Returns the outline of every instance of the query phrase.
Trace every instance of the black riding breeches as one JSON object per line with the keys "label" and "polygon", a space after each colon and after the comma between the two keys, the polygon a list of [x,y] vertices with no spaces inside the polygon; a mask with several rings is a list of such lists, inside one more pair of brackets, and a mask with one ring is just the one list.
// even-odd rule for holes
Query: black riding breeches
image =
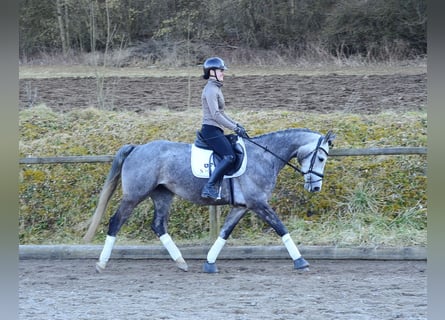
{"label": "black riding breeches", "polygon": [[227,156],[232,156],[232,159],[235,159],[235,153],[229,141],[225,136],[223,130],[218,127],[210,125],[202,125],[201,134],[205,141],[216,153],[222,157]]}

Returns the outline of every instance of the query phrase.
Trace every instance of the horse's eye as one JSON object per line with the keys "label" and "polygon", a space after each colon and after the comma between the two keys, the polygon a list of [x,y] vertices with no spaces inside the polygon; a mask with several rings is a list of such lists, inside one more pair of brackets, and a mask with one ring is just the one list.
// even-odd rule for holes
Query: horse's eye
{"label": "horse's eye", "polygon": [[322,162],[325,160],[323,157],[318,157],[318,159],[321,163]]}

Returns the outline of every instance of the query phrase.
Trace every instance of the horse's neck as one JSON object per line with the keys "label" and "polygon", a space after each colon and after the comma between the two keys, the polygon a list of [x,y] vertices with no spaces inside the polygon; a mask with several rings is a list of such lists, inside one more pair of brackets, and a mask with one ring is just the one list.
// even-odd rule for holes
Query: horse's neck
{"label": "horse's neck", "polygon": [[264,135],[258,138],[258,143],[267,148],[271,151],[287,161],[289,161],[295,153],[298,148],[308,143],[314,139],[315,133],[310,131],[301,131],[296,129],[292,130],[279,131]]}

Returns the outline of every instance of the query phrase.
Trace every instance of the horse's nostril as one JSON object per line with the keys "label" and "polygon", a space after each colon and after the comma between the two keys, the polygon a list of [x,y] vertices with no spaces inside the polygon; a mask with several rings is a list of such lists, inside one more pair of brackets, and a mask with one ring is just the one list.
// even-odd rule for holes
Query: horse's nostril
{"label": "horse's nostril", "polygon": [[316,192],[320,191],[320,187],[315,187],[314,186],[313,191]]}

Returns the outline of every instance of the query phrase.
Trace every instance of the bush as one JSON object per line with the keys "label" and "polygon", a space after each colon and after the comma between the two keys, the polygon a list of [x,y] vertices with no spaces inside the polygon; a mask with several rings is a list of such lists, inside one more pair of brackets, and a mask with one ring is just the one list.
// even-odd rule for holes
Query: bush
{"label": "bush", "polygon": [[347,57],[355,55],[365,56],[372,60],[398,60],[426,54],[426,2],[414,0],[388,0],[364,1],[346,0],[338,3],[332,13],[327,19],[322,37],[326,43],[327,50],[339,57]]}
{"label": "bush", "polygon": [[44,59],[48,54],[63,53],[64,59],[71,58],[74,53],[101,53],[134,47],[134,57],[153,63],[160,62],[188,64],[202,63],[205,57],[209,55],[207,45],[215,55],[226,48],[231,51],[243,50],[273,50],[278,56],[293,55],[294,59],[303,56],[307,57],[314,53],[314,45],[321,52],[329,52],[335,55],[363,55],[376,60],[391,58],[410,59],[414,55],[426,55],[426,30],[427,20],[425,0],[376,0],[372,1],[354,0],[279,1],[275,0],[225,0],[191,1],[166,0],[140,1],[96,1],[76,0],[54,1],[42,0],[38,1],[22,1],[19,10],[19,53],[22,62]]}

